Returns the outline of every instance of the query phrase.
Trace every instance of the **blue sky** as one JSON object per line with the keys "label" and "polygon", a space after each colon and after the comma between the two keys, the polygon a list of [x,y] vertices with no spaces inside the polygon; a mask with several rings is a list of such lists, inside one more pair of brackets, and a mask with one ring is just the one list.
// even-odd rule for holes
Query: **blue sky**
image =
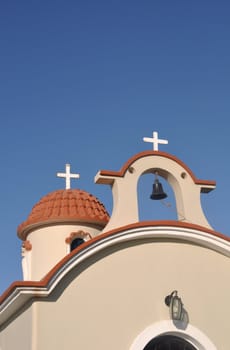
{"label": "blue sky", "polygon": [[[5,290],[12,281],[21,279],[21,243],[16,234],[17,226],[26,219],[33,205],[48,192],[64,187],[64,180],[56,177],[56,172],[64,171],[65,163],[71,163],[71,170],[80,173],[80,179],[72,182],[72,186],[83,189],[96,195],[111,212],[112,201],[110,190],[106,186],[94,184],[94,177],[100,169],[117,170],[133,155],[144,150],[151,149],[151,145],[142,141],[143,136],[151,136],[154,130],[158,131],[160,137],[168,139],[170,144],[161,146],[160,150],[173,154],[186,163],[199,179],[216,180],[217,188],[207,195],[202,195],[203,208],[210,223],[215,230],[229,235],[229,167],[230,65],[230,6],[228,1],[147,0],[143,1],[127,0],[105,1],[47,0],[3,0],[0,4],[0,149],[1,179],[0,183],[1,233],[0,262],[0,293]],[[140,183],[139,194],[142,219],[172,218],[170,213],[158,203],[149,200],[153,178],[147,177]],[[170,191],[165,183],[169,195],[168,200],[174,203]]]}

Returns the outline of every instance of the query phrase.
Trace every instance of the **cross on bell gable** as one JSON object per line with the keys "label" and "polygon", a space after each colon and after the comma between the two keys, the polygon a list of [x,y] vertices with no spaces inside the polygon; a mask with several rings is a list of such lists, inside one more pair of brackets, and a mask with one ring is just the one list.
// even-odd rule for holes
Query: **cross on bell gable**
{"label": "cross on bell gable", "polygon": [[158,145],[161,144],[168,144],[168,140],[160,139],[158,137],[158,132],[154,131],[153,133],[153,137],[152,138],[146,137],[143,138],[143,141],[153,143],[153,149],[154,151],[158,151]]}
{"label": "cross on bell gable", "polygon": [[76,179],[80,177],[80,174],[74,174],[70,172],[70,164],[66,164],[65,168],[66,170],[66,172],[64,173],[57,173],[57,177],[60,177],[65,178],[66,182],[66,189],[70,189],[71,187],[71,178],[75,178]]}

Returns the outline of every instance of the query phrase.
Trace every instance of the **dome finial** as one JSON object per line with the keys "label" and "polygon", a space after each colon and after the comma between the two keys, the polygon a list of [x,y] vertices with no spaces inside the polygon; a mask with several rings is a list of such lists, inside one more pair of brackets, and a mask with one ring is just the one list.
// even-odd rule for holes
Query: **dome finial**
{"label": "dome finial", "polygon": [[71,174],[70,171],[70,164],[66,164],[66,168],[65,166],[66,172],[64,173],[57,173],[57,177],[61,177],[66,179],[66,189],[70,189],[71,188],[71,184],[70,182],[71,178],[75,178],[76,179],[80,177],[80,174]]}

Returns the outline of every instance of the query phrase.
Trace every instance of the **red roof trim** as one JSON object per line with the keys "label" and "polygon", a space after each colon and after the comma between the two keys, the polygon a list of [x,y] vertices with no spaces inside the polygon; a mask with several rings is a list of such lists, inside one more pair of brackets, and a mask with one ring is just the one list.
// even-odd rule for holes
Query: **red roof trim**
{"label": "red roof trim", "polygon": [[174,156],[165,152],[157,151],[144,151],[135,155],[128,160],[119,171],[101,170],[100,173],[101,176],[122,177],[123,177],[128,169],[134,162],[140,158],[141,158],[149,156],[159,156],[167,158],[174,161],[184,168],[190,175],[195,183],[199,185],[214,186],[216,185],[216,182],[212,180],[201,180],[197,178],[196,177],[191,170],[191,169],[188,168],[186,164],[181,161],[181,160]]}
{"label": "red roof trim", "polygon": [[147,227],[154,226],[152,227],[161,226],[167,226],[185,228],[189,228],[195,230],[199,230],[207,233],[211,235],[222,239],[230,243],[230,237],[224,235],[211,229],[206,228],[202,226],[194,224],[181,222],[177,221],[146,221],[144,222],[139,222],[123,226],[104,233],[100,235],[95,237],[88,241],[84,243],[62,259],[61,261],[54,266],[42,280],[38,281],[16,281],[11,284],[0,297],[0,304],[2,304],[7,297],[12,294],[15,289],[20,288],[26,287],[31,288],[35,287],[40,288],[47,288],[50,281],[58,270],[70,259],[80,251],[91,245],[95,242],[102,240],[109,236],[115,235],[123,231],[136,228],[143,227]]}

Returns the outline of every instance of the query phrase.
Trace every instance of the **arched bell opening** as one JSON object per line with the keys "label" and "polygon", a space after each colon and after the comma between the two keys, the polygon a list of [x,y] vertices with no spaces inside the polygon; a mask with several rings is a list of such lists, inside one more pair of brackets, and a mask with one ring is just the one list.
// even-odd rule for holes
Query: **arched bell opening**
{"label": "arched bell opening", "polygon": [[156,169],[143,173],[138,180],[137,188],[138,198],[138,203],[139,221],[156,220],[178,220],[175,197],[174,191],[167,180],[167,173]]}
{"label": "arched bell opening", "polygon": [[[109,171],[105,170],[100,172],[95,177],[96,183],[106,184],[111,186],[113,195],[113,207],[110,220],[104,230],[108,230],[117,227],[118,221],[121,225],[125,225],[139,221],[148,220],[173,220],[175,219],[179,221],[188,222],[211,228],[203,212],[200,201],[200,194],[210,192],[215,186],[215,182],[206,180],[201,180],[197,179],[188,167],[175,157],[161,152],[150,151],[148,152],[143,152],[133,157],[122,167],[120,171]],[[152,188],[154,181],[154,172],[157,171],[159,176],[163,178],[161,180],[166,192],[173,192],[172,196],[167,195],[167,198],[153,200],[151,206],[149,197],[152,193]],[[149,190],[144,191],[145,186],[141,184],[147,176],[152,180],[146,181]],[[164,210],[162,215],[157,214],[160,207],[163,203],[168,210]],[[148,174],[153,174],[150,178]],[[167,183],[162,180],[165,179]]]}

